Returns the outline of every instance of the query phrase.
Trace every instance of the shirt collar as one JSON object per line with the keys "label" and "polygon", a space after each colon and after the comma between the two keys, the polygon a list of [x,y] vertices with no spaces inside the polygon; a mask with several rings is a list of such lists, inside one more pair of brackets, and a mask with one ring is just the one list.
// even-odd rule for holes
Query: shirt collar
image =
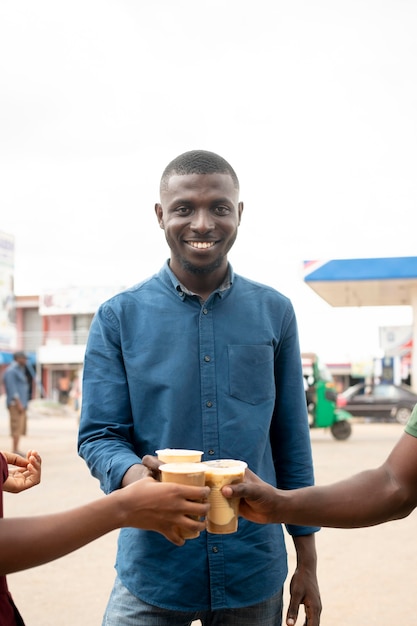
{"label": "shirt collar", "polygon": [[[202,303],[202,301],[199,295],[189,290],[186,286],[181,283],[172,271],[169,265],[169,258],[165,264],[163,268],[167,273],[175,289],[179,296],[183,299],[187,296],[193,296],[198,297]],[[224,279],[217,289],[215,289],[213,293],[217,293],[221,297],[232,286],[233,282],[234,272],[229,262],[228,266],[228,270]]]}

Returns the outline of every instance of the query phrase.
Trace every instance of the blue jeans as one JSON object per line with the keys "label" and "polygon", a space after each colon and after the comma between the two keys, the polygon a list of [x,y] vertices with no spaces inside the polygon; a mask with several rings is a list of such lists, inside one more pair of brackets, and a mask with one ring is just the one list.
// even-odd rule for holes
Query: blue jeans
{"label": "blue jeans", "polygon": [[103,620],[102,626],[190,626],[194,620],[201,620],[202,626],[282,626],[282,590],[269,599],[252,606],[235,609],[226,609],[211,611],[193,611],[187,612],[167,610],[145,603],[129,592],[122,584],[117,577],[115,582]]}

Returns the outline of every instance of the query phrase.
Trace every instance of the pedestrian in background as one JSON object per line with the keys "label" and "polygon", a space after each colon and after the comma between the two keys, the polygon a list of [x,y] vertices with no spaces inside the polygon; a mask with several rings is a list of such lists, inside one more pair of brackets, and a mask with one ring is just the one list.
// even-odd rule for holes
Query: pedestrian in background
{"label": "pedestrian in background", "polygon": [[75,374],[74,378],[72,379],[71,386],[70,397],[73,403],[73,409],[78,413],[80,408],[81,392],[81,385],[79,375]]}
{"label": "pedestrian in background", "polygon": [[59,395],[58,398],[60,403],[65,405],[68,404],[71,388],[71,381],[67,372],[62,372],[58,380],[58,391]]}
{"label": "pedestrian in background", "polygon": [[22,351],[16,351],[13,356],[14,360],[6,369],[3,376],[3,381],[6,393],[6,403],[9,414],[10,422],[10,432],[12,439],[12,449],[14,453],[24,456],[19,451],[20,438],[26,435],[27,431],[27,409],[29,400],[30,392],[29,384],[26,371],[27,357],[26,353]]}

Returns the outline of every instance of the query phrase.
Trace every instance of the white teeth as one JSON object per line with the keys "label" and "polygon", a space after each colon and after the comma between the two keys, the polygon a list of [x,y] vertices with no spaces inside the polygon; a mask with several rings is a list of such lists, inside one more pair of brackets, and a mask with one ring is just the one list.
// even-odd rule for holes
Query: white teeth
{"label": "white teeth", "polygon": [[200,242],[190,241],[189,243],[192,247],[200,249],[206,249],[211,247],[214,246],[214,242]]}

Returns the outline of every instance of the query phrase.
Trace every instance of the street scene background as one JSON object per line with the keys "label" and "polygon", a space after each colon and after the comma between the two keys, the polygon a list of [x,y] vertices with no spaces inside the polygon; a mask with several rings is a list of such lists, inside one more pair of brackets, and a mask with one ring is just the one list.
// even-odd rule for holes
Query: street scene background
{"label": "street scene background", "polygon": [[[410,0],[260,0],[196,1],[73,0],[70,4],[50,0],[0,1],[0,232],[5,243],[0,254],[0,349],[11,355],[17,340],[13,298],[34,296],[29,327],[22,329],[27,350],[36,321],[42,332],[43,363],[48,367],[49,399],[53,399],[60,372],[75,362],[74,374],[80,374],[91,308],[75,310],[80,328],[67,315],[68,332],[61,319],[39,320],[38,308],[50,295],[68,291],[73,308],[76,303],[72,288],[105,299],[107,290],[137,283],[160,269],[169,253],[154,213],[161,171],[172,158],[189,149],[207,149],[220,153],[236,168],[246,209],[230,259],[235,272],[278,289],[292,300],[297,315],[302,350],[317,352],[325,363],[362,365],[382,357],[379,328],[410,327],[414,322],[411,307],[332,307],[315,293],[303,281],[303,261],[415,255],[414,217],[417,203],[417,79],[417,3]],[[364,530],[322,530],[317,536],[324,626],[386,626],[415,623],[417,554],[415,512],[404,520]],[[56,562],[8,577],[10,588],[29,626],[99,626],[113,581],[117,531]],[[37,448],[44,459],[42,485],[20,495],[5,494],[5,515],[13,516],[40,514],[79,505],[102,494],[76,451],[77,415],[66,406],[47,412],[32,407],[24,449]],[[336,442],[327,430],[311,431],[317,484],[327,483],[381,463],[404,429],[399,424],[355,422],[351,438]],[[0,396],[0,449],[11,449],[5,402]],[[290,573],[294,568],[294,549],[288,537]],[[70,349],[59,360],[55,354],[69,342]]]}
{"label": "street scene background", "polygon": [[[371,528],[352,530],[322,529],[317,535],[318,569],[323,608],[321,626],[391,626],[396,623],[415,624],[415,573],[417,569],[417,547],[415,536],[417,516],[415,511],[408,518]],[[114,579],[114,564],[118,530],[55,562],[8,576],[9,586],[28,626],[75,626],[99,626]],[[69,409],[47,411],[31,408],[28,435],[22,442],[23,449],[36,448],[43,457],[42,481],[39,486],[21,494],[5,494],[5,513],[7,517],[42,514],[77,506],[101,495],[98,483],[90,474],[83,460],[78,457],[76,447],[78,416]],[[336,441],[326,429],[311,430],[311,435],[317,484],[325,484],[381,463],[403,432],[403,427],[395,423],[367,423],[357,420],[353,425],[353,435],[346,441]],[[0,449],[9,449],[8,420],[5,409],[4,397],[0,397]],[[288,536],[289,570],[294,572],[295,564],[292,540]],[[285,588],[285,611],[288,607],[288,581]],[[302,610],[296,626],[304,624]]]}
{"label": "street scene background", "polygon": [[378,326],[411,325],[412,317],[410,306],[332,308],[303,283],[303,260],[415,256],[415,232],[409,226],[416,209],[417,133],[416,117],[417,3],[410,0],[227,0],[196,1],[73,0],[70,4],[53,0],[3,0],[0,4],[0,108],[1,230],[15,238],[14,286],[16,295],[35,294],[73,286],[130,286],[159,270],[169,253],[153,209],[159,195],[159,179],[167,163],[183,151],[202,148],[219,153],[231,163],[239,176],[245,210],[230,260],[236,272],[279,289],[293,301],[298,317],[302,350],[318,352],[325,362],[354,362],[379,356]]}

